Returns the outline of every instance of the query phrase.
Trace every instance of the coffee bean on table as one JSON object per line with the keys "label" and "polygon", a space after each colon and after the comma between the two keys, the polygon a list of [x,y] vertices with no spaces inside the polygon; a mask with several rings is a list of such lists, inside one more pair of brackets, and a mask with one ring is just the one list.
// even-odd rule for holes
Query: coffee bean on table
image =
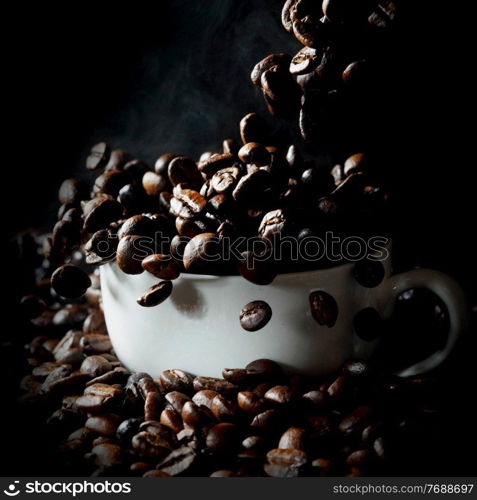
{"label": "coffee bean on table", "polygon": [[309,298],[310,310],[313,317],[320,325],[331,327],[335,325],[338,315],[338,306],[334,298],[326,292],[322,291],[315,291],[310,293]]}
{"label": "coffee bean on table", "polygon": [[353,273],[356,280],[361,286],[368,288],[372,288],[377,286],[383,281],[385,272],[383,265],[380,261],[370,259],[366,258],[357,262],[354,267]]}
{"label": "coffee bean on table", "polygon": [[245,305],[242,309],[240,315],[240,323],[243,329],[250,331],[256,331],[264,327],[270,320],[272,315],[272,311],[269,305],[263,301],[254,301]]}
{"label": "coffee bean on table", "polygon": [[86,291],[89,286],[91,286],[91,280],[86,272],[76,266],[70,264],[66,264],[56,269],[51,278],[51,284],[53,289],[59,295],[66,298],[74,298],[82,296]]}
{"label": "coffee bean on table", "polygon": [[362,339],[368,341],[372,341],[376,339],[384,333],[386,323],[377,310],[371,307],[368,307],[356,313],[353,320],[353,324],[356,334]]}
{"label": "coffee bean on table", "polygon": [[161,254],[152,254],[145,258],[142,262],[143,269],[160,279],[167,280],[175,280],[180,274],[180,270],[176,260],[171,255]]}
{"label": "coffee bean on table", "polygon": [[96,170],[105,166],[108,162],[110,158],[111,152],[110,148],[105,142],[101,142],[92,147],[90,154],[87,158],[86,163],[86,168],[89,170]]}
{"label": "coffee bean on table", "polygon": [[161,282],[149,288],[142,296],[137,299],[138,304],[144,307],[151,307],[159,305],[163,302],[168,298],[172,291],[173,286],[171,281],[161,281]]}
{"label": "coffee bean on table", "polygon": [[160,375],[159,382],[162,390],[168,393],[170,392],[187,393],[192,389],[192,378],[185,372],[179,369],[171,369],[163,371]]}

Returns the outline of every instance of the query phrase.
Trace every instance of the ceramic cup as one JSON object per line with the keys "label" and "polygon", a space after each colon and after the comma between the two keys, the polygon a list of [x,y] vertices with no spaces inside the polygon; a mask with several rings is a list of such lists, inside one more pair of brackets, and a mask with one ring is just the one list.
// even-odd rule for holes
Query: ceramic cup
{"label": "ceramic cup", "polygon": [[[180,368],[193,374],[220,377],[223,368],[239,368],[258,358],[274,359],[290,372],[314,375],[327,374],[334,371],[346,360],[353,357],[368,359],[374,351],[379,340],[365,341],[357,336],[353,327],[353,319],[356,313],[367,307],[374,307],[385,319],[391,315],[397,297],[409,288],[424,287],[436,293],[444,302],[449,312],[450,328],[445,348],[399,373],[404,376],[419,374],[438,366],[449,354],[466,323],[466,302],[462,290],[451,278],[437,271],[422,269],[391,276],[390,256],[384,261],[385,277],[381,284],[374,288],[365,288],[358,284],[353,275],[353,264],[346,264],[328,269],[278,275],[270,285],[262,286],[252,284],[240,276],[219,276],[183,274],[175,281],[171,296],[157,307],[145,308],[138,305],[135,299],[159,280],[146,272],[139,275],[125,275],[114,263],[101,266],[101,282],[104,312],[113,346],[120,360],[131,370],[147,372],[156,378],[165,369]],[[333,296],[338,306],[338,317],[333,327],[322,326],[310,315],[309,294],[318,290],[325,291]],[[271,320],[261,329],[255,332],[247,332],[240,326],[239,315],[243,305],[256,300],[268,302],[272,310]]]}

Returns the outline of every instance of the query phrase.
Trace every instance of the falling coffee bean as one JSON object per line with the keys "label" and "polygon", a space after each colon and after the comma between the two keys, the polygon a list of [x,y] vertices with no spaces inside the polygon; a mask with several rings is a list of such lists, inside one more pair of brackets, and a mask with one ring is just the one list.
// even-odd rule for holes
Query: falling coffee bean
{"label": "falling coffee bean", "polygon": [[86,168],[89,170],[96,170],[105,166],[108,162],[110,158],[111,151],[108,145],[104,142],[100,142],[93,147],[86,161]]}
{"label": "falling coffee bean", "polygon": [[66,264],[56,269],[51,278],[51,284],[53,289],[59,295],[66,298],[74,298],[82,296],[86,291],[89,286],[91,286],[91,280],[86,272],[76,266],[70,264]]}
{"label": "falling coffee bean", "polygon": [[142,296],[137,299],[138,304],[144,307],[151,307],[156,306],[160,304],[168,298],[172,291],[173,286],[171,281],[163,281],[149,288]]}
{"label": "falling coffee bean", "polygon": [[243,329],[250,331],[256,331],[264,327],[269,321],[272,315],[272,311],[269,305],[263,301],[253,301],[243,307],[240,314],[240,323]]}
{"label": "falling coffee bean", "polygon": [[321,325],[329,327],[333,327],[335,325],[338,314],[338,306],[335,299],[329,294],[323,291],[315,291],[309,294],[309,301],[311,313],[314,319]]}

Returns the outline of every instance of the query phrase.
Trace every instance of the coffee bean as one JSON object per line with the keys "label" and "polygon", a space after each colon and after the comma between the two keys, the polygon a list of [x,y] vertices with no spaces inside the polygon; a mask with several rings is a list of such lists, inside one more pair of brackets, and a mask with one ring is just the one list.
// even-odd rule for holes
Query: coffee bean
{"label": "coffee bean", "polygon": [[289,466],[294,468],[298,468],[304,466],[307,461],[307,456],[305,452],[301,450],[297,449],[285,449],[277,448],[270,450],[267,454],[267,461],[271,464],[282,466]]}
{"label": "coffee bean", "polygon": [[172,429],[175,433],[179,433],[183,428],[183,424],[182,419],[179,413],[172,409],[165,408],[161,413],[159,420],[161,424]]}
{"label": "coffee bean", "polygon": [[117,197],[120,190],[123,187],[131,181],[131,177],[127,172],[123,171],[115,170],[105,172],[96,178],[93,189],[94,195],[103,195],[101,194],[109,195],[113,197]]}
{"label": "coffee bean", "polygon": [[162,372],[159,378],[160,385],[164,392],[174,392],[185,393],[189,392],[192,388],[192,380],[190,376],[185,372],[181,370],[175,369],[170,370],[166,370]]}
{"label": "coffee bean", "polygon": [[198,406],[205,406],[211,410],[213,400],[219,393],[214,390],[210,390],[204,389],[199,391],[193,396],[192,401]]}
{"label": "coffee bean", "polygon": [[282,373],[281,367],[275,361],[267,359],[257,359],[248,364],[246,368],[247,373],[261,379],[272,379],[278,376]]}
{"label": "coffee bean", "polygon": [[163,302],[168,298],[172,291],[173,286],[171,281],[161,281],[161,282],[149,288],[142,296],[138,297],[137,302],[140,305],[144,307],[151,307],[159,305]]}
{"label": "coffee bean", "polygon": [[95,333],[87,333],[80,338],[79,343],[85,353],[90,354],[100,354],[111,351],[112,347],[110,339],[108,335]]}
{"label": "coffee bean", "polygon": [[107,372],[112,370],[112,365],[106,359],[99,355],[93,355],[85,358],[80,367],[81,372],[91,375],[93,377],[97,377]]}
{"label": "coffee bean", "polygon": [[246,251],[241,254],[243,259],[238,262],[238,270],[241,276],[253,283],[259,285],[266,285],[271,283],[275,278],[277,274],[274,262],[270,254],[266,259],[266,255],[262,256],[257,256],[251,251]]}
{"label": "coffee bean", "polygon": [[365,426],[369,424],[374,412],[372,408],[368,406],[361,406],[356,408],[342,419],[339,425],[339,430],[343,433],[349,435],[357,432],[361,432]]}
{"label": "coffee bean", "polygon": [[115,259],[118,240],[117,236],[112,233],[109,229],[101,229],[103,230],[96,231],[88,241],[84,244],[84,249],[86,256],[86,263],[93,265],[98,264],[103,264],[111,261]]}
{"label": "coffee bean", "polygon": [[223,141],[223,153],[226,154],[231,154],[235,156],[237,156],[237,155],[239,148],[238,144],[234,139],[228,138]]}
{"label": "coffee bean", "polygon": [[208,178],[210,178],[221,169],[232,167],[236,161],[236,156],[230,153],[224,153],[222,154],[214,154],[207,159],[199,163],[198,167],[200,172]]}
{"label": "coffee bean", "polygon": [[303,428],[291,427],[284,432],[281,437],[278,446],[279,449],[286,449],[305,450],[305,440],[306,432]]}
{"label": "coffee bean", "polygon": [[314,408],[322,408],[326,405],[327,399],[327,393],[323,391],[319,390],[313,390],[303,394],[302,398],[310,406]]}
{"label": "coffee bean", "polygon": [[193,386],[195,391],[209,390],[214,391],[221,394],[226,396],[230,395],[236,391],[237,387],[233,384],[224,380],[216,378],[210,377],[204,377],[200,376],[194,378],[193,382]]}
{"label": "coffee bean", "polygon": [[111,151],[110,157],[108,162],[105,167],[105,171],[118,170],[122,170],[127,163],[133,159],[131,155],[127,152],[121,149],[116,149]]}
{"label": "coffee bean", "polygon": [[90,417],[86,420],[85,427],[92,431],[104,436],[114,436],[121,420],[119,416],[115,414],[111,413],[106,413],[104,414]]}
{"label": "coffee bean", "polygon": [[154,420],[159,421],[163,407],[163,400],[160,394],[156,392],[148,392],[146,395],[144,407],[144,417],[146,421],[150,420]]}
{"label": "coffee bean", "polygon": [[233,199],[238,203],[247,203],[249,207],[255,205],[261,199],[263,199],[263,194],[266,189],[270,187],[271,183],[271,179],[270,175],[266,170],[258,169],[247,174],[241,177],[238,183],[232,193]]}
{"label": "coffee bean", "polygon": [[273,387],[266,392],[264,397],[268,401],[280,405],[285,405],[289,404],[294,400],[295,396],[294,392],[287,386],[280,385]]}
{"label": "coffee bean", "polygon": [[201,215],[207,204],[207,200],[200,194],[196,191],[189,189],[178,190],[174,189],[174,194],[170,201],[170,213],[175,216],[185,219],[191,219]]}
{"label": "coffee bean", "polygon": [[205,406],[198,407],[193,401],[188,401],[184,403],[181,414],[184,424],[190,427],[199,429],[201,427],[205,429],[217,421],[214,416],[210,409]]}
{"label": "coffee bean", "polygon": [[236,415],[236,405],[219,393],[213,399],[210,408],[212,412],[219,421],[229,421],[234,419]]}
{"label": "coffee bean", "polygon": [[267,149],[262,145],[258,143],[254,142],[247,143],[239,150],[238,155],[241,161],[248,164],[253,164],[259,166],[269,165],[271,161],[271,156]]}
{"label": "coffee bean", "polygon": [[254,301],[245,305],[240,312],[240,324],[243,329],[253,332],[263,328],[270,320],[272,315],[272,311],[269,305],[263,301]]}
{"label": "coffee bean", "polygon": [[77,267],[69,264],[66,264],[56,269],[51,278],[51,285],[55,292],[62,297],[71,298],[80,297],[85,293],[87,288],[91,285],[91,281],[88,275],[84,271]]}
{"label": "coffee bean", "polygon": [[[239,167],[231,166],[233,167],[224,168],[219,170],[212,176],[211,181],[211,185],[217,193],[224,193],[230,191],[234,189],[240,177],[241,173]],[[213,197],[209,202],[212,206],[214,202],[212,200],[215,198],[217,201],[217,196]],[[222,207],[218,208],[217,206],[216,210],[220,212],[223,208]],[[223,200],[227,200],[224,197]],[[218,198],[221,200],[223,198]]]}
{"label": "coffee bean", "polygon": [[246,144],[250,142],[255,142],[263,144],[267,144],[267,138],[268,134],[267,129],[267,124],[261,116],[256,113],[249,113],[243,117],[240,123],[240,134],[243,144]]}
{"label": "coffee bean", "polygon": [[172,280],[176,279],[180,274],[179,266],[174,258],[169,255],[161,254],[152,254],[144,259],[141,264],[143,269],[147,271],[159,279]]}
{"label": "coffee bean", "polygon": [[126,235],[119,240],[116,255],[116,263],[123,272],[127,274],[140,274],[143,272],[143,268],[141,264],[144,259],[153,252],[152,247],[152,241],[151,237],[132,235]]}
{"label": "coffee bean", "polygon": [[363,450],[365,449],[355,451],[346,458],[346,462],[350,467],[354,467],[364,471],[369,471],[373,469],[376,465],[376,454],[369,450]]}
{"label": "coffee bean", "polygon": [[321,52],[313,48],[307,47],[303,47],[292,59],[290,65],[290,73],[295,75],[299,75],[307,73],[314,71],[318,67],[321,62],[322,56]]}
{"label": "coffee bean", "polygon": [[202,184],[202,178],[196,164],[192,159],[182,156],[178,156],[171,160],[168,166],[168,176],[173,186],[183,183],[192,189],[200,188]]}
{"label": "coffee bean", "polygon": [[353,273],[356,280],[361,286],[368,288],[373,288],[379,285],[383,281],[385,273],[384,267],[380,261],[372,260],[367,258],[357,262],[354,267]]}
{"label": "coffee bean", "polygon": [[[187,401],[191,401],[191,398],[185,394],[177,391],[172,391],[167,393],[165,397],[166,401],[170,404],[175,411],[180,414],[184,405]],[[161,382],[162,385],[162,379]]]}
{"label": "coffee bean", "polygon": [[383,334],[385,327],[385,321],[378,312],[374,308],[368,307],[360,311],[354,316],[353,323],[354,329],[358,337],[366,341],[373,341]]}
{"label": "coffee bean", "polygon": [[237,444],[239,436],[237,426],[231,423],[220,423],[213,426],[208,432],[206,438],[206,447],[212,450],[229,449]]}
{"label": "coffee bean", "polygon": [[[147,426],[132,438],[132,447],[135,452],[146,459],[159,459],[167,455],[173,449],[174,440],[170,429],[167,427],[157,423],[155,426]],[[143,425],[148,423],[145,421]]]}
{"label": "coffee bean", "polygon": [[156,161],[154,167],[155,172],[160,175],[167,176],[168,174],[168,168],[171,161],[178,156],[179,155],[177,155],[173,153],[168,153],[161,155]]}
{"label": "coffee bean", "polygon": [[88,190],[86,184],[82,181],[76,178],[70,178],[72,179],[67,179],[61,184],[58,195],[59,201],[64,205],[76,205],[80,203],[80,201],[88,198]]}
{"label": "coffee bean", "polygon": [[213,233],[202,233],[195,236],[188,242],[184,250],[183,260],[185,269],[190,272],[200,272],[212,267],[214,263],[218,263],[221,258],[218,237]]}
{"label": "coffee bean", "polygon": [[130,374],[125,368],[121,367],[117,367],[112,370],[87,382],[86,387],[98,383],[110,385],[113,384],[118,384],[123,385],[126,380]]}
{"label": "coffee bean", "polygon": [[281,18],[282,24],[285,29],[290,33],[294,32],[293,31],[292,24],[293,22],[291,16],[292,11],[294,6],[297,2],[297,0],[286,0],[286,1],[282,9]]}
{"label": "coffee bean", "polygon": [[197,459],[196,451],[187,446],[183,446],[173,451],[162,460],[157,466],[158,469],[169,476],[177,476],[185,473],[189,471]]}
{"label": "coffee bean", "polygon": [[264,239],[271,241],[276,237],[281,236],[285,236],[290,233],[292,224],[288,215],[283,209],[279,209],[266,213],[262,220],[259,227],[259,235]]}
{"label": "coffee bean", "polygon": [[204,233],[208,232],[209,228],[207,224],[204,220],[198,219],[193,220],[189,219],[184,219],[180,217],[177,217],[175,223],[176,229],[179,235],[183,237],[187,238],[188,241],[198,235]]}
{"label": "coffee bean", "polygon": [[90,154],[86,160],[86,168],[89,170],[95,170],[104,167],[108,163],[111,153],[109,146],[105,142],[101,142],[92,147]]}
{"label": "coffee bean", "polygon": [[237,401],[239,406],[243,411],[252,415],[256,415],[266,410],[267,404],[266,400],[254,393],[249,391],[240,391],[237,396]]}
{"label": "coffee bean", "polygon": [[119,202],[111,198],[105,197],[96,197],[84,204],[83,208],[84,220],[84,230],[88,232],[92,233],[105,228],[111,223],[121,218],[122,212],[122,208]]}
{"label": "coffee bean", "polygon": [[166,191],[170,188],[170,184],[168,178],[162,175],[158,174],[154,172],[149,171],[145,172],[142,178],[142,186],[147,195],[152,196],[158,196],[162,191]]}
{"label": "coffee bean", "polygon": [[266,57],[262,60],[256,64],[252,71],[251,76],[252,83],[255,85],[260,86],[260,82],[262,74],[267,70],[274,66],[280,66],[284,68],[288,67],[290,63],[291,57],[287,54],[282,53],[278,54],[272,54]]}
{"label": "coffee bean", "polygon": [[319,458],[312,461],[311,466],[314,473],[313,474],[314,476],[323,477],[327,477],[331,476],[331,472],[332,464],[331,460],[323,458]]}
{"label": "coffee bean", "polygon": [[309,298],[310,310],[313,317],[319,324],[329,327],[333,327],[335,325],[338,315],[338,306],[334,298],[329,294],[323,291],[315,291],[310,293]]}

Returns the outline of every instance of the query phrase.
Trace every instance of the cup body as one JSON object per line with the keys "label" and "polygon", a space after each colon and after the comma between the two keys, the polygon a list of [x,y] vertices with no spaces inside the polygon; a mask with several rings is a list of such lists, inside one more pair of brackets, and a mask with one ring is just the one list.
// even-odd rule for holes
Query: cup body
{"label": "cup body", "polygon": [[[264,286],[252,284],[240,276],[218,276],[183,274],[175,281],[171,296],[157,307],[145,308],[138,305],[135,299],[159,280],[146,272],[139,275],[126,275],[112,262],[101,267],[101,284],[105,318],[114,349],[120,360],[131,370],[147,372],[156,377],[165,369],[180,368],[193,374],[220,377],[223,368],[240,368],[257,358],[270,358],[280,363],[285,370],[295,373],[318,375],[334,372],[349,357],[368,358],[376,346],[376,341],[369,342],[358,338],[353,329],[353,317],[360,309],[377,306],[378,299],[375,290],[361,287],[353,277],[353,264],[346,264],[328,269],[278,275],[271,284]],[[332,295],[338,304],[338,315],[334,327],[321,326],[312,316],[309,304],[309,293],[320,289]],[[243,305],[256,300],[268,302],[272,310],[271,320],[261,329],[255,332],[247,332],[240,326],[239,315]],[[384,262],[386,277],[390,275],[389,257]]]}

